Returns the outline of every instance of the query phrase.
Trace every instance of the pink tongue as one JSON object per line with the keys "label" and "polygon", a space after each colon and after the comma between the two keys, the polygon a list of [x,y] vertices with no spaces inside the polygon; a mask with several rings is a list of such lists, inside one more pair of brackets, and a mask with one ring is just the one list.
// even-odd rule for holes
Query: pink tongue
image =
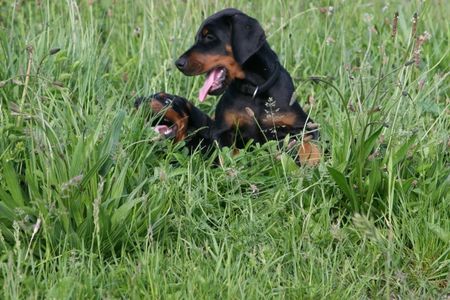
{"label": "pink tongue", "polygon": [[172,129],[165,125],[158,125],[154,127],[155,132],[156,132],[163,135],[166,134],[170,134],[172,131]]}
{"label": "pink tongue", "polygon": [[204,101],[209,91],[213,85],[215,81],[215,78],[218,74],[220,72],[219,69],[214,69],[208,74],[206,79],[202,87],[199,92],[199,99],[202,103]]}

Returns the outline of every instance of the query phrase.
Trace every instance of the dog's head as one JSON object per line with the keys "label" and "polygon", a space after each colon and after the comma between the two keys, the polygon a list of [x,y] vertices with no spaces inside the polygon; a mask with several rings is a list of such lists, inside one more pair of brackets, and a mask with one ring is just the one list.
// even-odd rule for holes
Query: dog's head
{"label": "dog's head", "polygon": [[244,63],[261,48],[266,41],[264,31],[257,20],[253,19],[237,9],[229,8],[218,12],[205,20],[200,27],[196,35],[194,45],[183,54],[175,63],[178,69],[186,75],[190,76],[206,74],[206,80],[199,94],[200,101],[204,100],[207,94],[214,95],[222,94],[230,83],[235,79],[244,79],[245,75],[243,69]]}
{"label": "dog's head", "polygon": [[152,112],[152,122],[151,124],[154,128],[154,130],[167,138],[175,138],[176,142],[183,140],[186,137],[188,128],[188,117],[190,113],[191,107],[190,103],[184,98],[178,96],[160,92],[147,97],[138,97],[135,101],[135,107],[137,108],[144,102],[149,104]]}

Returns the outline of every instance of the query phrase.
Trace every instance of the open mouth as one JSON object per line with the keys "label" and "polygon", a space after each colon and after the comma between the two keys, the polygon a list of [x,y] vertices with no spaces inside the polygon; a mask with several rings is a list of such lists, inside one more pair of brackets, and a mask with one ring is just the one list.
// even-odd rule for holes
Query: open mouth
{"label": "open mouth", "polygon": [[[155,132],[159,133],[159,134],[164,136],[166,138],[171,138],[175,136],[178,128],[176,124],[167,125],[165,124],[160,124],[162,125],[158,125],[153,128]],[[170,123],[170,121],[165,119],[164,118],[163,123],[171,124]]]}
{"label": "open mouth", "polygon": [[216,67],[209,71],[206,75],[206,79],[202,87],[199,92],[199,99],[202,103],[208,94],[215,95],[222,93],[226,85],[225,83],[227,76],[227,72],[226,68],[222,67]]}

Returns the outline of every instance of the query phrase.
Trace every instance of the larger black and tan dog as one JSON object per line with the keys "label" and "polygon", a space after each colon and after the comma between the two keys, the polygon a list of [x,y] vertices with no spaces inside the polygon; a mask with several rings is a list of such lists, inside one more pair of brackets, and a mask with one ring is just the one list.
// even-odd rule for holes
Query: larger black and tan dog
{"label": "larger black and tan dog", "polygon": [[[164,93],[160,93],[150,96],[150,104],[153,111],[165,114],[156,129],[168,136],[174,136],[175,141],[187,140],[187,144],[190,148],[207,147],[217,142],[219,146],[233,146],[241,149],[250,141],[261,143],[271,140],[283,140],[288,134],[294,138],[300,137],[299,149],[297,158],[301,164],[316,164],[320,158],[319,148],[311,140],[318,138],[318,130],[309,125],[314,123],[303,110],[295,98],[292,78],[280,63],[277,56],[266,41],[264,30],[257,21],[238,10],[229,8],[221,11],[207,18],[200,27],[196,35],[194,45],[183,54],[175,63],[178,69],[186,75],[191,76],[206,74],[206,79],[199,93],[199,98],[201,102],[209,95],[222,95],[215,110],[215,120],[209,117],[184,98]],[[139,98],[136,103],[141,103],[144,98]]]}

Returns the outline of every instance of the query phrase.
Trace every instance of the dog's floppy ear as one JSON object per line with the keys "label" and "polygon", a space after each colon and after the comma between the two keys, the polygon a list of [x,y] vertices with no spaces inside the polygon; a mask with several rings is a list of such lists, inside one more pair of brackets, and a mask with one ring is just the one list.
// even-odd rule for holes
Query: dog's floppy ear
{"label": "dog's floppy ear", "polygon": [[256,19],[250,17],[242,13],[239,13],[232,16],[232,20],[231,24],[232,28],[231,40],[233,52],[234,57],[239,64],[243,64],[254,54],[262,47],[266,40],[264,31],[263,29]]}

